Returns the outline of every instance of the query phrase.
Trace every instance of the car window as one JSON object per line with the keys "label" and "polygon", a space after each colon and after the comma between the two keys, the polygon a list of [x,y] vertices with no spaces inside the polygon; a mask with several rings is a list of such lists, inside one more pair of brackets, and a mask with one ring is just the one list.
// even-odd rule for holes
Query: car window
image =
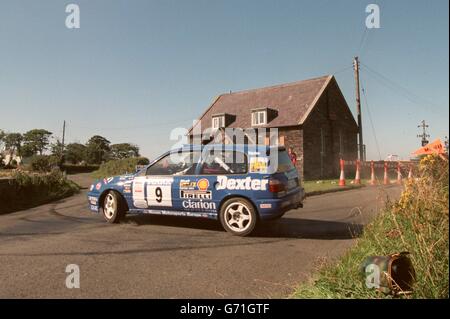
{"label": "car window", "polygon": [[165,156],[149,167],[147,168],[146,175],[191,175],[195,173],[196,164],[198,163],[201,153],[198,151],[184,151],[182,152],[177,152],[169,154]]}
{"label": "car window", "polygon": [[206,156],[203,162],[200,174],[207,175],[235,174],[247,174],[247,156],[241,152],[231,151],[211,150]]}
{"label": "car window", "polygon": [[[279,150],[277,153],[273,152],[271,155],[270,159],[270,163],[271,167],[275,172],[280,173],[287,172],[295,168],[287,152],[283,150]],[[278,158],[274,158],[275,154]]]}

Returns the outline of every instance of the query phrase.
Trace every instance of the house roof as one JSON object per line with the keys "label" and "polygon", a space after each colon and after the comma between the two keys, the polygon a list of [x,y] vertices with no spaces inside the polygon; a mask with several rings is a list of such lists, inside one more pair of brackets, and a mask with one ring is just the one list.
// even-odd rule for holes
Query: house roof
{"label": "house roof", "polygon": [[223,94],[216,98],[207,110],[200,116],[199,120],[201,124],[202,131],[211,126],[213,116],[224,113],[234,115],[236,120],[226,127],[236,128],[251,128],[251,116],[252,110],[264,108],[270,108],[278,111],[278,115],[264,127],[279,127],[300,125],[304,122],[329,83],[334,77],[330,75],[296,82],[261,88],[237,92]]}

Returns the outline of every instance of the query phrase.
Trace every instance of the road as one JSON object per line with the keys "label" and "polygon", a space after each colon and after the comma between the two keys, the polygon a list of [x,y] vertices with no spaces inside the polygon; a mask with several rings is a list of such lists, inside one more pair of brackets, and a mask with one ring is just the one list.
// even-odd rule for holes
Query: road
{"label": "road", "polygon": [[[398,198],[401,188],[394,186],[383,187],[367,187],[356,190],[326,194],[307,198],[304,208],[287,213],[282,219],[276,222],[262,224],[253,236],[244,238],[234,237],[223,231],[215,221],[198,219],[141,215],[127,217],[124,223],[117,225],[106,224],[101,216],[89,213],[86,207],[86,190],[75,196],[53,203],[0,217],[0,298],[247,298],[286,298],[298,283],[308,279],[322,262],[339,257],[350,247],[365,225],[384,205],[386,198]],[[80,289],[69,289],[65,287],[66,276],[65,269],[68,264],[77,264],[80,268]],[[87,184],[86,178],[81,176],[77,182]]]}

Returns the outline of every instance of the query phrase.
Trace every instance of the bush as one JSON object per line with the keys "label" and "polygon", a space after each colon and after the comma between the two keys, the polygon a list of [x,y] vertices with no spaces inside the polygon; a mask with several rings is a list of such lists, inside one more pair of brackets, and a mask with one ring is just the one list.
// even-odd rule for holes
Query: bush
{"label": "bush", "polygon": [[69,174],[90,173],[99,169],[100,165],[90,164],[83,165],[63,164],[62,169],[64,171],[68,174]]}
{"label": "bush", "polygon": [[35,155],[30,158],[29,163],[29,169],[33,171],[40,172],[50,172],[53,168],[58,167],[58,159],[56,156],[48,155]]}
{"label": "bush", "polygon": [[145,165],[149,164],[149,160],[144,157],[136,157],[132,158],[128,158],[119,160],[112,160],[100,165],[99,169],[97,171],[93,172],[92,176],[96,178],[102,178],[130,173],[134,173],[137,165]]}
{"label": "bush", "polygon": [[76,184],[66,179],[62,173],[58,170],[54,170],[50,173],[44,174],[31,174],[20,171],[14,172],[11,179],[3,181],[0,185],[0,213],[6,213],[39,205],[55,200],[70,196],[78,192],[79,188]]}
{"label": "bush", "polygon": [[321,269],[314,282],[299,287],[293,296],[300,298],[370,298],[391,297],[366,288],[359,272],[359,266],[368,255],[385,255],[409,250],[411,254],[411,260],[415,269],[417,278],[411,298],[449,298],[449,183],[448,179],[449,173],[448,161],[444,160],[437,156],[426,156],[419,164],[420,177],[415,180],[408,181],[399,201],[390,205],[364,230],[364,234],[357,242],[356,246],[349,251],[337,264],[329,264]]}

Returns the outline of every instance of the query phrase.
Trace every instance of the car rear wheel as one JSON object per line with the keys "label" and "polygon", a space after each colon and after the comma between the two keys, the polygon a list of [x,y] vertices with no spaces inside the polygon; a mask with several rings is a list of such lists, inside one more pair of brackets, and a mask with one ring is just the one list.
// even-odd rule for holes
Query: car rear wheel
{"label": "car rear wheel", "polygon": [[125,211],[123,203],[121,197],[117,193],[113,191],[109,191],[106,195],[104,199],[103,206],[103,214],[106,221],[110,223],[119,223],[125,215]]}
{"label": "car rear wheel", "polygon": [[244,236],[248,235],[255,229],[257,221],[257,215],[255,210],[252,204],[248,200],[241,198],[231,198],[224,203],[221,208],[220,215],[220,220],[222,225],[226,231],[232,233],[233,235]]}

